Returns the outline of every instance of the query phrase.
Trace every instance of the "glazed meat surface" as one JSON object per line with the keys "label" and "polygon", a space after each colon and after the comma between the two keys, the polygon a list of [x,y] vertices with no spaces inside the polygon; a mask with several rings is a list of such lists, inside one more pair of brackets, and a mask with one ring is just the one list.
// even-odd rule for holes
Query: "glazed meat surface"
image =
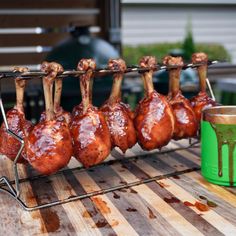
{"label": "glazed meat surface", "polygon": [[[9,110],[6,115],[7,121],[8,121],[9,129],[22,138],[25,139],[28,135],[33,126],[33,124],[25,118],[23,103],[24,97],[24,92],[26,83],[27,82],[16,77],[15,81],[16,91],[16,104],[13,109]],[[21,143],[12,136],[11,135],[7,133],[6,128],[4,122],[1,126],[0,131],[0,153],[5,155],[14,162],[16,156],[20,149],[21,145]],[[25,148],[24,148],[18,160],[18,163],[27,163],[26,158]],[[15,68],[15,71],[22,72],[27,72],[28,70],[27,68],[23,67],[22,67]]]}
{"label": "glazed meat surface", "polygon": [[163,63],[168,66],[178,66],[178,68],[172,69],[169,70],[169,88],[168,101],[172,108],[175,119],[175,127],[173,137],[173,139],[177,140],[179,139],[192,137],[196,136],[197,131],[198,127],[195,115],[190,103],[189,100],[184,97],[179,87],[179,83],[181,68],[183,65],[183,61],[181,57],[174,57],[168,56],[164,58]]}
{"label": "glazed meat surface", "polygon": [[109,98],[103,105],[100,109],[105,116],[109,129],[111,135],[111,139],[112,147],[118,147],[125,153],[127,149],[133,147],[137,141],[136,137],[136,133],[133,122],[133,114],[128,104],[124,104],[121,100],[121,87],[123,78],[123,74],[126,70],[126,66],[125,62],[121,59],[111,59],[108,63],[108,68],[111,70],[119,70],[120,72],[114,74],[113,79],[113,84],[111,93]]}
{"label": "glazed meat surface", "polygon": [[139,65],[143,68],[150,68],[149,71],[142,74],[143,84],[144,82],[145,97],[140,101],[136,110],[136,115],[134,121],[135,127],[137,132],[138,142],[142,148],[146,150],[150,150],[163,147],[168,144],[172,137],[174,130],[174,117],[170,106],[167,101],[166,97],[158,93],[154,90],[152,78],[154,70],[157,64],[155,57],[147,56],[141,59]]}
{"label": "glazed meat surface", "polygon": [[202,110],[208,107],[213,107],[211,106],[219,105],[213,99],[209,97],[206,91],[206,84],[207,72],[207,68],[208,56],[204,53],[194,53],[192,56],[192,63],[195,64],[199,63],[203,63],[204,64],[198,67],[197,68],[199,79],[199,84],[200,90],[198,94],[190,100],[192,106],[196,116],[197,122],[200,123],[201,118]]}
{"label": "glazed meat surface", "polygon": [[109,129],[106,122],[105,118],[102,112],[92,105],[91,97],[90,93],[91,89],[91,85],[90,80],[93,75],[93,71],[96,67],[95,61],[91,59],[82,59],[78,64],[77,70],[87,71],[80,78],[80,84],[82,99],[82,105],[80,105],[80,115],[74,115],[72,120],[71,131],[73,141],[75,157],[86,167],[92,166],[97,164],[103,161],[110,154],[111,148],[111,141]]}
{"label": "glazed meat surface", "polygon": [[58,119],[54,113],[53,96],[52,90],[54,82],[58,72],[60,72],[61,68],[59,64],[53,62],[51,63],[46,62],[42,64],[42,70],[48,74],[43,79],[43,83],[45,99],[46,109],[46,115],[45,119],[37,124],[30,133],[27,140],[26,144],[27,156],[29,162],[36,170],[42,174],[48,175],[53,173],[66,166],[71,158],[73,150],[72,145],[71,137],[69,127],[67,123],[64,119]]}

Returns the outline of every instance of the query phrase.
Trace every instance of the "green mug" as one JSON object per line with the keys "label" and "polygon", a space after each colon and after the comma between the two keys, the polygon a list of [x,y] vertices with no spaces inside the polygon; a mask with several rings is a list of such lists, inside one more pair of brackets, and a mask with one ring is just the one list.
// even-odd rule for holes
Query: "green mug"
{"label": "green mug", "polygon": [[236,106],[217,106],[204,109],[202,113],[201,128],[201,168],[202,176],[208,181],[215,184],[226,186],[236,186]]}

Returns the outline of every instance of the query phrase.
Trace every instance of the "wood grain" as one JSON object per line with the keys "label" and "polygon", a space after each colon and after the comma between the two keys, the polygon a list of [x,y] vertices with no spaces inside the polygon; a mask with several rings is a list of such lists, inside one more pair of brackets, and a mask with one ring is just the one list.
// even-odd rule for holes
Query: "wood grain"
{"label": "wood grain", "polygon": [[58,44],[61,40],[64,40],[69,37],[69,33],[46,33],[44,34],[0,34],[0,47],[5,47],[34,46],[54,46]]}
{"label": "wood grain", "polygon": [[[190,207],[198,214],[202,214],[202,217],[206,220],[211,224],[213,224],[214,220],[216,220],[222,222],[222,224],[217,224],[216,228],[220,231],[226,234],[230,232],[234,232],[236,228],[228,222],[224,220],[221,216],[217,214],[213,211],[211,210],[206,212],[202,212],[198,210],[194,207]],[[175,184],[174,183],[174,182],[169,179],[164,179],[160,181],[165,185],[163,186],[168,186],[168,191],[170,192],[176,197],[183,202],[187,202],[186,201],[194,203],[200,200],[195,198],[182,188]],[[160,173],[156,170],[156,169],[149,165],[142,166],[142,170],[146,172],[150,177],[155,176]],[[224,226],[226,223],[230,227],[226,229]],[[190,189],[190,186],[194,186],[192,184],[186,189]],[[186,187],[186,183],[182,185]]]}
{"label": "wood grain", "polygon": [[[4,193],[0,192],[0,235],[44,235],[173,235],[232,235],[236,234],[236,196],[234,191],[206,182],[197,171],[178,175],[179,171],[184,171],[199,166],[199,149],[194,148],[173,153],[160,154],[156,149],[151,153],[144,152],[137,146],[127,152],[126,156],[131,157],[131,159],[124,158],[119,149],[113,150],[110,158],[112,162],[86,170],[75,168],[80,166],[74,158],[68,167],[65,171],[45,178],[35,179],[21,183],[21,198],[30,206],[56,200],[69,198],[78,194],[82,194],[140,180],[144,180],[150,177],[173,173],[171,177],[127,188],[49,208],[30,212],[24,211],[14,200]],[[0,156],[0,175],[5,175],[12,179],[12,162]],[[31,168],[27,167],[27,171],[21,167],[21,178],[34,174]],[[172,142],[167,148],[187,145],[187,140],[177,144]],[[212,203],[208,207],[206,198]]]}
{"label": "wood grain", "polygon": [[97,17],[96,15],[71,15],[67,14],[69,15],[57,15],[59,16],[51,15],[46,15],[48,16],[40,15],[14,15],[16,16],[8,15],[0,15],[0,24],[1,28],[16,28],[35,27],[45,27],[43,28],[52,27],[63,27],[68,26],[72,23],[75,25],[81,26],[88,25],[94,25],[96,21]]}
{"label": "wood grain", "polygon": [[[197,235],[202,235],[199,230],[194,227],[177,212],[173,210],[173,208],[169,206],[166,202],[152,191],[148,186],[144,185],[134,186],[133,188],[136,192],[156,210],[160,213],[165,220],[181,234],[184,235],[189,235],[191,232],[196,234]],[[127,171],[122,173],[122,177],[127,181],[133,181],[137,180],[137,177],[131,173],[127,170]],[[116,169],[115,165],[112,168]]]}
{"label": "wood grain", "polygon": [[0,58],[0,65],[19,65],[19,62],[21,65],[34,64],[40,64],[45,60],[47,53],[45,52],[43,53],[14,53],[6,55],[4,53]]}
{"label": "wood grain", "polygon": [[[25,0],[17,1],[19,0],[13,0],[9,1],[5,0],[1,0],[0,3],[0,8],[4,9],[5,8],[25,9],[30,8],[55,8],[55,1],[53,0],[43,0],[39,1]],[[77,1],[79,0],[65,0],[67,1],[61,0],[57,0],[56,3],[56,8],[62,8],[87,7],[89,8],[96,7],[97,1],[95,0]]]}

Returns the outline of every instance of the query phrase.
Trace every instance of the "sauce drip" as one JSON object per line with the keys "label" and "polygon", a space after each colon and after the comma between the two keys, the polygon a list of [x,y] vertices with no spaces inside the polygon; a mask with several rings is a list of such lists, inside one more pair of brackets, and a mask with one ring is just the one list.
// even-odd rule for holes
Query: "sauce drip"
{"label": "sauce drip", "polygon": [[126,210],[126,211],[131,212],[136,212],[138,210],[134,208],[128,207]]}
{"label": "sauce drip", "polygon": [[164,197],[163,200],[168,203],[180,203],[180,200],[178,198],[174,197],[169,197],[171,198]]}
{"label": "sauce drip", "polygon": [[149,217],[150,219],[154,219],[157,218],[153,212],[149,207],[147,207],[149,212]]}
{"label": "sauce drip", "polygon": [[236,143],[236,132],[235,125],[227,124],[212,124],[211,122],[211,125],[214,130],[216,134],[218,146],[218,176],[221,177],[223,176],[223,170],[222,172],[223,167],[222,154],[222,148],[224,144],[228,145],[228,149],[229,167],[229,176],[230,186],[233,186],[234,172],[234,165],[233,154]]}
{"label": "sauce drip", "polygon": [[108,221],[107,223],[105,220],[101,219],[102,220],[98,220],[92,228],[96,228],[97,227],[98,228],[109,227]]}
{"label": "sauce drip", "polygon": [[113,192],[113,198],[118,199],[120,199],[120,196],[115,192]]}

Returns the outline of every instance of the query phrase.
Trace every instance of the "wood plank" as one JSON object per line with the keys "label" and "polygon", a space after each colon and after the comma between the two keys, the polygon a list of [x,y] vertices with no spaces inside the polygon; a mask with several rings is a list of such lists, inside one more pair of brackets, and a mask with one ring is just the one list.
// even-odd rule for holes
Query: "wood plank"
{"label": "wood plank", "polygon": [[[14,180],[13,166],[13,162],[5,156],[4,155],[0,155],[0,163],[4,163],[4,165],[0,165],[0,171],[1,175],[0,176],[5,176],[10,180]],[[18,168],[19,178],[25,178],[27,176],[25,172],[25,165],[21,164],[20,164],[16,167]]]}
{"label": "wood plank", "polygon": [[199,167],[200,165],[200,160],[199,156],[195,155],[196,154],[191,154],[191,153],[185,150],[180,150],[182,151],[178,151],[171,153],[168,154],[174,159],[178,160],[178,162],[183,163],[188,166],[190,167],[191,166],[195,166]]}
{"label": "wood plank", "polygon": [[[4,94],[11,93],[12,93],[12,96],[15,97],[15,86],[14,79],[8,78],[3,78],[1,82],[1,88],[3,92],[3,102],[6,102],[6,100],[4,100]],[[34,91],[34,92],[38,90],[42,89],[42,84],[41,79],[37,79],[33,80],[28,80],[26,86],[26,93],[30,91],[30,92]],[[13,65],[11,69],[13,70],[14,66]]]}
{"label": "wood plank", "polygon": [[[211,224],[215,226],[219,231],[226,235],[235,234],[236,234],[236,227],[224,218],[220,215],[222,214],[218,214],[213,210],[211,209],[207,211],[203,212],[204,211],[199,211],[196,207],[192,206],[188,206],[198,214],[202,214],[202,217],[206,220]],[[200,200],[194,197],[187,191],[186,191],[182,188],[173,182],[173,181],[165,179],[161,182],[169,186],[167,191],[169,191],[183,202],[187,201],[194,204],[196,202]],[[224,226],[227,225],[227,227]]]}
{"label": "wood plank", "polygon": [[[217,229],[208,222],[202,218],[186,206],[182,202],[169,192],[165,189],[165,185],[161,181],[158,185],[153,182],[151,182],[146,185],[162,198],[187,220],[205,235],[223,235]],[[143,159],[139,159],[136,161],[131,163],[123,164],[130,172],[140,179],[147,179],[149,176],[148,172],[143,172],[143,167],[144,169],[148,166],[146,162],[148,158]],[[183,164],[176,161],[174,156],[173,158],[167,154],[162,155],[157,158],[162,160],[162,162],[167,163],[166,166],[171,163],[172,168],[177,171],[181,171],[189,168],[189,166]],[[163,175],[163,170],[167,168],[161,168],[165,166],[160,166],[160,162],[157,163],[158,169],[161,169]],[[155,162],[155,160],[152,154],[152,158]],[[153,166],[153,163],[151,162],[150,166]],[[180,176],[175,176],[178,177]]]}
{"label": "wood plank", "polygon": [[[194,226],[205,235],[222,235],[216,228],[200,217],[200,215],[197,215],[182,202],[174,195],[172,194],[165,188],[168,186],[161,182],[158,184],[154,183],[156,182],[151,182],[146,185],[151,189],[159,196],[179,213]],[[138,177],[138,178],[143,179],[143,177],[148,178],[149,176],[149,172],[145,172],[143,171],[143,167],[145,168],[149,167],[145,161],[148,159],[143,159],[141,163],[134,162],[132,165],[136,165],[136,168],[132,166],[133,168],[129,168],[131,167],[130,165],[128,169],[133,174]],[[167,163],[167,166],[169,163],[176,162],[172,165],[176,170],[177,171],[181,171],[185,169],[188,169],[188,166],[185,166],[182,162],[181,165],[176,160],[170,156],[166,157],[169,155],[163,155],[162,161]],[[174,176],[179,178],[181,176]],[[152,162],[150,166],[151,166],[153,167]]]}
{"label": "wood plank", "polygon": [[[69,235],[73,235],[76,231],[72,224],[71,223],[62,205],[58,205],[51,208],[44,208],[39,210],[44,223],[45,229],[47,229],[41,233],[52,233],[56,232],[59,236],[65,234],[62,232],[68,232]],[[34,180],[30,181],[31,188],[37,202],[38,205],[43,204],[51,201],[55,201],[59,200],[57,195],[51,183],[52,183],[56,176],[52,176],[51,178],[47,177],[41,178],[36,181]],[[32,174],[32,170],[29,168],[27,168],[27,173],[30,177]]]}
{"label": "wood plank", "polygon": [[236,195],[236,189],[229,186],[224,186],[226,187],[222,187],[227,190],[233,194]]}
{"label": "wood plank", "polygon": [[70,8],[80,7],[89,8],[96,7],[97,1],[95,0],[77,1],[79,0],[65,0],[67,1],[61,0],[56,0],[58,1],[50,0],[42,0],[38,1],[26,0],[17,1],[19,0],[13,0],[9,1],[5,0],[1,0],[0,3],[0,7],[1,9],[6,8],[18,8],[16,9],[25,8],[67,8],[72,7]]}
{"label": "wood plank", "polygon": [[[162,217],[160,213],[153,208],[152,205],[148,204],[135,190],[128,188],[130,189],[121,189],[120,191],[116,191],[112,193],[107,194],[108,198],[112,201],[129,223],[136,231],[140,235],[162,235],[164,231],[166,235],[179,235],[179,233]],[[96,169],[96,172],[89,172],[89,174],[96,182],[100,188],[105,189],[114,186],[118,185],[125,182],[122,177],[123,176],[118,174],[122,173],[124,169],[123,165],[117,174],[112,168],[108,167],[105,169],[102,168]]]}
{"label": "wood plank", "polygon": [[[22,228],[28,228],[29,232],[32,230],[35,231],[35,234],[43,233],[43,235],[48,235],[46,227],[43,219],[41,216],[40,210],[35,210],[37,211],[29,212],[23,211],[25,215],[25,213],[27,213],[26,217],[20,217],[22,225]],[[30,182],[24,182],[20,184],[21,192],[21,199],[28,205],[26,206],[32,207],[37,205],[37,202],[35,197],[34,192],[31,185],[30,186]],[[33,219],[34,223],[32,225],[32,221]],[[22,210],[18,205],[18,208]],[[31,235],[30,232],[29,235]],[[28,217],[30,216],[31,218]]]}
{"label": "wood plank", "polygon": [[235,194],[230,192],[226,189],[222,187],[211,183],[206,181],[202,176],[202,175],[196,172],[192,172],[192,173],[185,174],[185,176],[190,177],[188,178],[194,179],[195,182],[200,185],[207,189],[209,192],[213,193],[220,198],[227,202],[234,207],[236,207],[236,196]]}
{"label": "wood plank", "polygon": [[39,46],[37,45],[44,46],[54,46],[60,41],[70,37],[69,33],[50,33],[46,34],[0,34],[0,47],[8,47],[27,46]]}
{"label": "wood plank", "polygon": [[8,15],[0,15],[0,27],[3,28],[32,27],[62,27],[69,26],[72,22],[74,26],[75,25],[96,25],[95,23],[97,19],[97,15],[57,15],[59,16],[51,15],[44,16],[42,15],[14,15],[16,16]]}
{"label": "wood plank", "polygon": [[45,52],[41,53],[22,53],[12,54],[0,54],[0,66],[5,65],[17,65],[22,64],[20,65],[35,64],[40,64],[45,60],[47,53]]}
{"label": "wood plank", "polygon": [[[138,235],[136,232],[120,212],[110,200],[106,195],[100,195],[97,197],[93,197],[91,198],[93,202],[103,214],[103,215],[109,223],[111,225],[115,224],[113,223],[116,222],[120,222],[114,228],[113,226],[114,231],[119,235],[126,235],[127,232],[129,232],[129,235]],[[81,184],[84,188],[86,192],[97,191],[95,190],[100,190],[99,186],[96,183],[86,172],[82,172],[84,173],[78,173],[76,176],[77,179]],[[106,210],[104,209],[104,205],[105,203],[107,209],[111,209],[110,210]],[[103,202],[103,204],[100,203]]]}
{"label": "wood plank", "polygon": [[[103,235],[107,235],[112,234],[110,235],[115,235],[115,232],[112,227],[97,206],[91,199],[92,198],[86,198],[81,200],[82,203],[86,209],[87,210],[83,212],[83,216],[85,217],[89,217],[95,222],[93,226],[91,226],[96,228],[98,225],[99,230],[102,234]],[[70,189],[74,189],[73,190],[77,195],[86,194],[86,192],[83,185],[82,186],[76,177],[75,178],[74,171],[68,171],[64,173],[66,180],[70,185]]]}
{"label": "wood plank", "polygon": [[172,207],[178,212],[187,220],[201,232],[205,235],[223,236],[224,235],[211,224],[201,217],[201,214],[196,214],[192,209],[185,205],[185,203],[180,200],[177,196],[168,191],[168,185],[165,185],[165,183],[159,181],[159,183],[153,182],[148,183],[147,185],[157,194],[161,197]]}
{"label": "wood plank", "polygon": [[[171,178],[175,182],[183,188],[194,196],[198,193],[199,195],[203,196],[212,201],[219,206],[213,209],[222,216],[231,223],[235,226],[236,220],[236,212],[232,210],[232,206],[236,208],[236,196],[219,186],[211,184],[204,180],[201,175],[196,172],[192,172],[179,176],[176,178]],[[180,151],[185,154],[182,158],[184,162],[181,162],[179,158],[176,160],[176,152],[172,155],[174,160],[168,160],[168,158],[162,159],[162,161],[180,171],[190,165],[186,160],[186,156],[190,154],[185,151]],[[135,165],[144,167],[146,167],[144,162]],[[208,185],[212,186],[212,189],[206,188]],[[150,166],[146,172],[149,173],[150,171]],[[214,189],[214,191],[211,190]]]}
{"label": "wood plank", "polygon": [[[171,224],[180,234],[184,235],[188,235],[192,234],[197,235],[203,235],[202,233],[191,224],[177,212],[171,207],[161,198],[152,191],[148,186],[144,185],[134,186],[133,188],[137,193],[155,209],[161,214],[163,218]],[[136,181],[139,179],[128,170],[125,171],[121,173],[122,177],[126,182],[134,181]],[[116,165],[111,167],[117,172],[118,174],[119,172],[120,165]]]}
{"label": "wood plank", "polygon": [[[236,234],[236,196],[224,188],[206,183],[198,173],[193,172],[155,181],[130,188],[76,201],[31,213],[25,212],[10,198],[4,194],[0,193],[0,206],[1,216],[0,225],[1,231],[10,235],[53,235],[126,235],[130,228],[137,235],[190,235],[209,235]],[[37,180],[21,183],[22,196],[31,206],[41,202],[67,198],[75,195],[102,189],[117,185],[145,179],[151,177],[188,169],[195,166],[199,166],[198,154],[192,153],[190,149],[183,151],[177,151],[175,156],[173,153],[163,154],[154,153],[143,157],[138,147],[134,147],[142,157],[126,160],[117,148],[109,158],[122,159],[118,162],[98,166],[88,170],[66,170],[66,172]],[[217,207],[210,207],[209,211],[203,212],[192,206],[184,205],[185,200],[191,203],[198,201],[205,202],[198,197],[204,196],[217,203]],[[0,157],[0,173],[12,176],[11,169],[13,163]],[[70,164],[70,168],[78,166],[77,160],[73,160]],[[134,156],[136,151],[129,150],[125,156]],[[56,219],[56,227],[50,227],[50,221]],[[6,206],[10,206],[10,211],[6,211]],[[99,227],[100,222],[103,226]],[[10,221],[14,222],[8,225]]]}
{"label": "wood plank", "polygon": [[[98,228],[94,227],[93,227],[95,223],[91,217],[84,217],[84,212],[88,211],[81,201],[77,200],[79,201],[72,202],[69,204],[63,204],[63,207],[69,219],[73,226],[76,230],[76,234],[79,235],[102,235]],[[64,176],[61,176],[61,178],[54,178],[54,180],[52,183],[53,188],[55,191],[59,199],[65,199],[67,194],[67,196],[76,195],[76,193],[71,186],[66,180]]]}
{"label": "wood plank", "polygon": [[[146,151],[141,148],[139,144],[137,144],[132,148],[127,150],[125,156],[141,156],[145,155],[147,156],[156,154],[157,155],[162,155],[162,153],[161,152],[169,151],[177,148],[181,148],[188,147],[189,145],[186,140],[180,140],[180,144],[178,145],[175,144],[175,142],[169,142],[169,144],[162,148],[160,152],[160,150],[156,149],[150,151]],[[120,151],[121,155],[123,154]]]}
{"label": "wood plank", "polygon": [[201,151],[200,146],[192,148],[188,151],[191,151],[191,153],[197,155],[200,159],[201,157]]}
{"label": "wood plank", "polygon": [[[229,233],[230,232],[235,232],[236,234],[236,227],[224,218],[222,217],[211,209],[209,211],[203,212],[200,211],[194,207],[190,206],[188,206],[198,214],[202,214],[202,217],[211,224],[215,227],[221,232],[225,234]],[[180,200],[183,202],[187,201],[193,203],[193,205],[196,201],[200,201],[188,192],[176,184],[170,179],[163,179],[161,180],[156,182],[165,186],[169,186],[167,188],[169,192],[170,192]],[[158,175],[156,174],[160,174],[160,171],[159,171],[152,166],[150,165],[142,165],[142,170],[150,176],[152,177]],[[226,229],[224,225],[226,225],[226,224],[230,226]],[[217,222],[222,222],[218,224],[214,223]]]}
{"label": "wood plank", "polygon": [[[1,235],[16,235],[23,236],[40,235],[38,234],[44,230],[44,228],[43,223],[39,212],[37,211],[31,213],[29,212],[23,211],[22,209],[15,200],[8,195],[4,193],[0,192],[0,209],[1,213],[0,218],[0,231]],[[47,236],[48,234],[46,233],[43,235]]]}
{"label": "wood plank", "polygon": [[0,176],[4,176],[8,178],[10,180],[12,180],[14,175],[13,176],[12,169],[13,171],[12,165],[12,161],[9,159],[4,155],[0,155],[0,161],[1,161],[0,163],[4,163],[5,164],[1,164],[0,167],[0,171],[1,175]]}
{"label": "wood plank", "polygon": [[[203,202],[207,203],[206,199],[210,201],[214,204],[216,204],[216,207],[212,208],[216,212],[223,217],[232,224],[235,225],[236,223],[236,212],[232,210],[232,205],[233,207],[236,199],[236,196],[235,196],[233,205],[229,200],[228,200],[221,198],[221,195],[218,195],[213,192],[210,192],[200,184],[197,183],[194,178],[189,178],[189,175],[182,175],[180,179],[179,180],[175,180],[175,178],[173,181],[191,194],[197,198],[201,199],[202,197],[205,198],[205,199],[202,200]],[[222,193],[224,192],[223,190]]]}
{"label": "wood plank", "polygon": [[[181,171],[191,168],[195,166],[194,163],[190,162],[187,162],[187,163],[182,160],[181,161],[176,158],[176,156],[167,155],[161,160],[167,165],[168,165],[177,171]],[[197,167],[199,166],[197,165],[196,165]]]}

